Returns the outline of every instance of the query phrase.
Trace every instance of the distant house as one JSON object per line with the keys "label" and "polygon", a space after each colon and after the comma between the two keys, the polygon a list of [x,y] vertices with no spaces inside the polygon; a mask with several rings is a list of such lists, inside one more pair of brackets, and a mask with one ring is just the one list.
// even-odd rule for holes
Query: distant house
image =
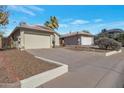
{"label": "distant house", "polygon": [[15,28],[9,36],[8,39],[8,44],[11,48],[14,47],[20,49],[32,49],[45,48],[49,48],[53,47],[53,41],[55,41],[55,46],[59,46],[59,34],[46,27],[38,25],[30,25],[24,24],[22,25],[21,25]]}
{"label": "distant house", "polygon": [[60,39],[61,44],[68,45],[90,45],[94,44],[94,37],[91,33],[85,32],[81,31],[83,32],[71,32],[67,34],[61,36]]}
{"label": "distant house", "polygon": [[103,33],[109,37],[112,38],[116,38],[120,33],[124,33],[124,30],[120,29],[103,29],[102,32]]}
{"label": "distant house", "polygon": [[108,33],[112,34],[116,33],[120,33],[124,32],[122,29],[110,29],[105,31],[109,32]]}

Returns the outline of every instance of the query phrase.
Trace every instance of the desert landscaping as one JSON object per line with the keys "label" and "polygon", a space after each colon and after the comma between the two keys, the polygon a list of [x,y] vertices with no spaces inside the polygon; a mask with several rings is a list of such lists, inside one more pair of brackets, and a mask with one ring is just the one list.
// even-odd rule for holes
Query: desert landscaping
{"label": "desert landscaping", "polygon": [[0,83],[11,83],[22,80],[24,79],[40,73],[47,71],[54,68],[58,67],[59,65],[51,63],[46,62],[42,60],[36,58],[32,55],[28,53],[25,51],[20,51],[16,49],[9,49],[11,50],[0,51],[0,58],[1,56],[0,65],[1,63],[0,70]]}

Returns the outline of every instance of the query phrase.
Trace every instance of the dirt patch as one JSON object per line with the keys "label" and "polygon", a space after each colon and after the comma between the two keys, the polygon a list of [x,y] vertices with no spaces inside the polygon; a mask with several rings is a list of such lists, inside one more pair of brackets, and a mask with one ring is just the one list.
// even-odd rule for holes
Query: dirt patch
{"label": "dirt patch", "polygon": [[10,83],[14,81],[12,80],[8,77],[8,72],[7,74],[6,68],[2,67],[0,69],[0,83]]}
{"label": "dirt patch", "polygon": [[0,51],[0,58],[3,58],[0,60],[0,64],[3,66],[0,66],[0,83],[10,83],[20,80],[24,79],[37,74],[41,73],[54,68],[59,67],[59,65],[47,62],[44,61],[36,58],[32,55],[28,53],[25,51],[20,51],[15,49],[11,49],[13,50]]}

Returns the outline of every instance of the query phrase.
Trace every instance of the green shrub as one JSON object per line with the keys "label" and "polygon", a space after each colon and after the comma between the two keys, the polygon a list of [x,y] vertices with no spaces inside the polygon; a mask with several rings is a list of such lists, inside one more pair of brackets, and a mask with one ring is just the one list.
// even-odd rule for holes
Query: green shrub
{"label": "green shrub", "polygon": [[124,33],[122,33],[118,35],[116,39],[117,41],[122,43],[122,46],[124,46]]}
{"label": "green shrub", "polygon": [[113,39],[108,38],[106,37],[102,37],[104,38],[99,38],[99,39],[95,41],[95,44],[99,46],[99,48],[103,49],[107,49],[106,50],[108,49],[113,50],[119,50],[121,47],[121,43],[118,42]]}

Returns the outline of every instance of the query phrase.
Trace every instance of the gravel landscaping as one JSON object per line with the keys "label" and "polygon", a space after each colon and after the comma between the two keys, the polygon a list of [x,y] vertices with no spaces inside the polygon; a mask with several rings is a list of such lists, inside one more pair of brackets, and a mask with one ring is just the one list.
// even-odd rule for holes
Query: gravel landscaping
{"label": "gravel landscaping", "polygon": [[97,47],[92,47],[86,46],[88,47],[84,46],[85,47],[81,46],[72,46],[70,47],[64,47],[67,49],[77,51],[84,51],[97,52],[105,53],[106,52],[110,52],[112,50],[107,50],[101,49]]}
{"label": "gravel landscaping", "polygon": [[0,62],[0,83],[11,83],[17,81],[22,80],[31,76],[41,73],[54,68],[59,67],[59,65],[47,62],[44,61],[36,58],[32,55],[28,53],[25,51],[20,51],[16,49],[11,49],[13,50],[8,50],[0,51],[0,59],[1,57]]}

